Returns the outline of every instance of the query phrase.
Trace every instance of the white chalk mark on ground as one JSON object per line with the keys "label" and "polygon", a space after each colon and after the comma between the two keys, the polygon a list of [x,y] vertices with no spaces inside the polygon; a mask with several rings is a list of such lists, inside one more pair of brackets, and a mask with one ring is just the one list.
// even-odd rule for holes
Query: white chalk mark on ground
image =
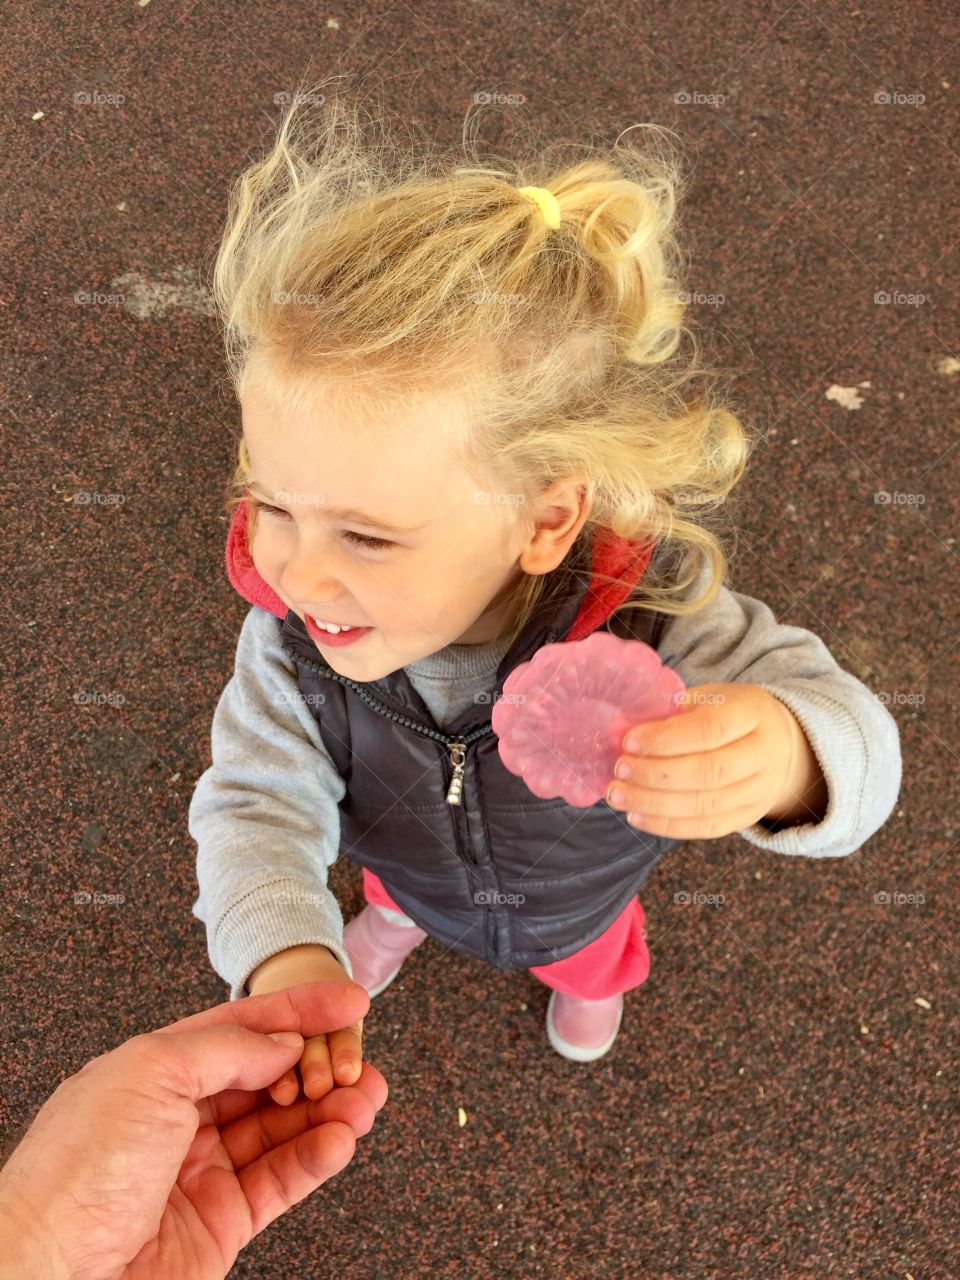
{"label": "white chalk mark on ground", "polygon": [[849,410],[858,410],[863,404],[863,398],[860,394],[858,388],[869,387],[870,382],[862,382],[856,387],[845,387],[835,384],[830,386],[825,393],[825,398],[834,401]]}
{"label": "white chalk mark on ground", "polygon": [[184,266],[174,266],[169,280],[151,280],[136,271],[127,272],[111,280],[111,287],[124,295],[124,308],[138,318],[151,318],[172,309],[184,310],[203,315],[216,315],[216,308],[210,291],[200,283],[195,268]]}

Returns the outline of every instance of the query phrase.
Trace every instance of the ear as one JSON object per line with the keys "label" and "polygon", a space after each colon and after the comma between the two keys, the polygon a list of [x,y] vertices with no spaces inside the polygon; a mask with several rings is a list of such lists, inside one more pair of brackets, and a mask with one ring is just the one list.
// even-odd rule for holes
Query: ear
{"label": "ear", "polygon": [[549,572],[561,563],[578,535],[591,510],[593,497],[592,488],[586,477],[579,475],[556,481],[545,490],[536,501],[533,514],[534,530],[520,557],[520,566],[526,573],[541,574]]}

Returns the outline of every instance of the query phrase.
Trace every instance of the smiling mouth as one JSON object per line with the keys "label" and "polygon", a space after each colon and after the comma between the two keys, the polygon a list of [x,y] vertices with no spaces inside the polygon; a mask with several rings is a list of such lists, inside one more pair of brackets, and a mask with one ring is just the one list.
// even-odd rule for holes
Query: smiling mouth
{"label": "smiling mouth", "polygon": [[[304,621],[308,621],[319,630],[326,630],[330,629],[330,634],[335,634],[341,631],[345,631],[369,629],[365,624],[352,624],[336,623],[323,619],[311,614],[304,612],[301,616]],[[332,630],[336,627],[336,631]]]}
{"label": "smiling mouth", "polygon": [[338,627],[337,631],[325,629],[312,615],[306,614],[303,619],[307,635],[317,644],[326,644],[339,647],[350,643],[366,636],[373,628],[369,626],[358,626]]}
{"label": "smiling mouth", "polygon": [[363,629],[358,624],[339,624],[322,622],[314,616],[310,615],[310,620],[318,629],[329,632],[333,634],[337,634],[343,631],[350,632],[348,631]]}

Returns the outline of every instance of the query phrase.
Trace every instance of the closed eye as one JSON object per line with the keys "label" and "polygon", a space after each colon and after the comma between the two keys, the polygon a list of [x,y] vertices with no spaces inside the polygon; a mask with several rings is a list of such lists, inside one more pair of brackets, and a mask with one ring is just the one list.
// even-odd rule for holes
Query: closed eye
{"label": "closed eye", "polygon": [[393,547],[395,544],[387,540],[372,537],[360,534],[353,531],[344,531],[344,537],[371,550],[384,550]]}
{"label": "closed eye", "polygon": [[[390,541],[347,530],[343,534],[344,538],[363,548],[374,551],[386,550],[396,545]],[[280,508],[264,502],[250,495],[250,501],[255,508],[262,511],[271,517],[283,520],[291,518],[288,512]]]}

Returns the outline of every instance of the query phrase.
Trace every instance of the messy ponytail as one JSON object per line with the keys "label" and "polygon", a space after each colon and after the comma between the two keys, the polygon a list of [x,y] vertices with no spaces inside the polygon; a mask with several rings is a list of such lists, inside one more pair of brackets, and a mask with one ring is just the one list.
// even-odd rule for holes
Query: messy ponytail
{"label": "messy ponytail", "polygon": [[[679,615],[696,612],[716,598],[727,562],[714,515],[745,471],[751,445],[744,426],[713,388],[720,376],[706,368],[685,318],[681,260],[673,224],[685,174],[659,125],[631,125],[608,150],[562,159],[560,146],[536,150],[528,161],[468,164],[430,141],[392,138],[348,97],[319,95],[315,89],[295,91],[269,155],[245,169],[231,193],[228,217],[213,269],[212,290],[222,318],[229,375],[238,398],[252,382],[267,385],[281,411],[308,408],[332,388],[364,417],[390,423],[392,409],[417,397],[454,389],[468,407],[457,440],[460,459],[485,490],[510,494],[512,514],[531,532],[530,503],[551,482],[578,472],[589,476],[593,503],[579,539],[605,528],[626,539],[657,543],[657,558],[622,609],[638,607]],[[516,637],[573,557],[549,575],[524,575],[514,596]],[[546,187],[559,203],[560,226],[552,230],[537,205],[517,190],[526,185]],[[245,500],[249,461],[241,447],[227,493],[227,509]],[[709,588],[693,600],[688,591],[707,561],[711,567]],[[649,130],[647,149],[620,140],[636,129]]]}

